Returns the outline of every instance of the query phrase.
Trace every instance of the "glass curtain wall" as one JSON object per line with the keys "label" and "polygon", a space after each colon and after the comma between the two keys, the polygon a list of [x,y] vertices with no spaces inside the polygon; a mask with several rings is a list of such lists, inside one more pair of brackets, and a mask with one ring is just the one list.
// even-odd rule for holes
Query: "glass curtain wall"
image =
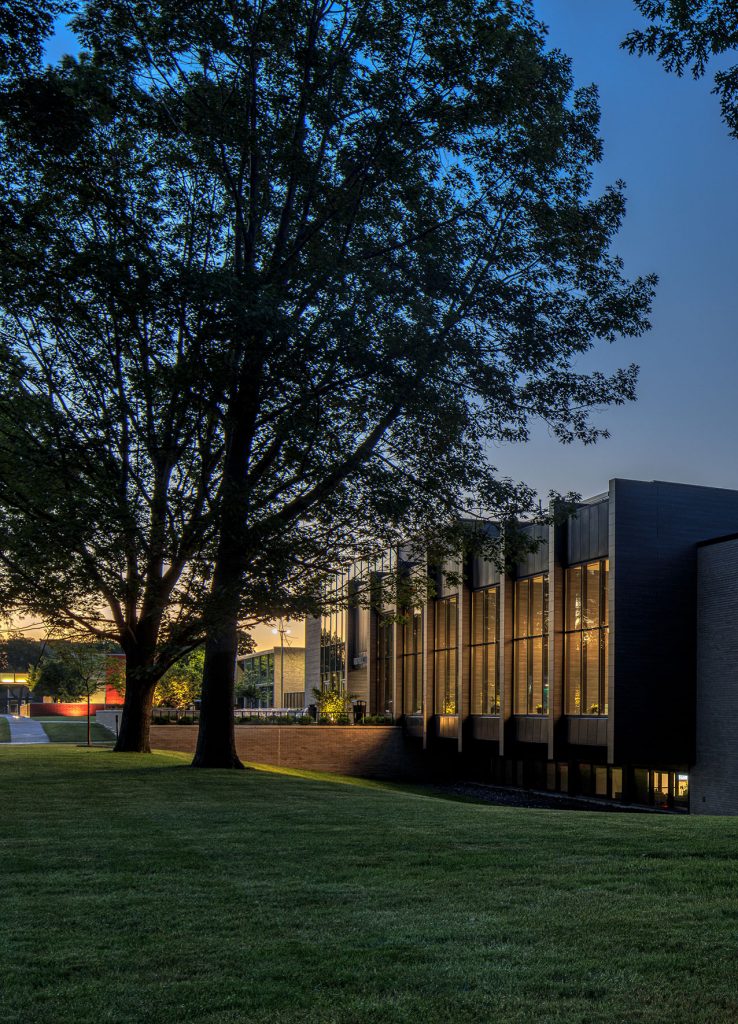
{"label": "glass curtain wall", "polygon": [[515,581],[514,634],[513,633],[515,694],[514,713],[520,715],[547,714],[549,709],[548,650],[548,574],[542,574]]}
{"label": "glass curtain wall", "polygon": [[402,662],[404,705],[404,714],[409,715],[422,714],[423,708],[423,671],[422,666],[423,646],[423,613],[422,608],[417,607],[406,610],[403,630],[403,655]]}
{"label": "glass curtain wall", "polygon": [[608,559],[602,559],[567,569],[565,589],[565,686],[567,715],[605,716],[608,712]]}
{"label": "glass curtain wall", "polygon": [[274,677],[275,657],[273,652],[246,659],[243,664],[243,685],[249,688],[250,695],[244,698],[244,706],[253,707],[274,707]]}
{"label": "glass curtain wall", "polygon": [[499,586],[492,586],[472,593],[472,647],[471,651],[472,691],[472,715],[496,715],[500,713],[500,698],[498,674],[499,598]]}
{"label": "glass curtain wall", "polygon": [[457,711],[457,614],[458,600],[456,595],[436,601],[435,662],[435,714],[455,715]]}
{"label": "glass curtain wall", "polygon": [[342,573],[334,588],[326,595],[325,610],[321,618],[320,681],[321,689],[345,689],[346,658],[345,611],[342,600],[348,581]]}
{"label": "glass curtain wall", "polygon": [[392,617],[384,614],[378,614],[377,621],[377,656],[376,661],[377,683],[376,687],[377,699],[376,714],[388,716],[393,716],[393,679],[392,666],[394,651],[393,635],[394,623]]}

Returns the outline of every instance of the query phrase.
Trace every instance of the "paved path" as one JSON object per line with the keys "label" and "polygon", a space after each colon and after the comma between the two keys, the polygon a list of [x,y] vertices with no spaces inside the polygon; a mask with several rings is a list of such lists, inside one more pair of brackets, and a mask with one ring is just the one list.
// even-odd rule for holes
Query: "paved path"
{"label": "paved path", "polygon": [[23,717],[11,715],[2,715],[9,723],[11,739],[11,743],[32,744],[45,743],[49,743],[49,738],[45,731],[40,723],[31,719]]}

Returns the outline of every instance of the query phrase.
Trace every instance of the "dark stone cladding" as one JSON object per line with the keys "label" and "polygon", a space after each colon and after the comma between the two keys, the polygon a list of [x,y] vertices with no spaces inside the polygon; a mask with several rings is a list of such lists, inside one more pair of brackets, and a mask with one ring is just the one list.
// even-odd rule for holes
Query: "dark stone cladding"
{"label": "dark stone cladding", "polygon": [[738,814],[738,537],[700,546],[698,553],[697,624],[697,657],[696,743],[699,755],[690,778],[691,797],[690,806],[694,814]]}
{"label": "dark stone cladding", "polygon": [[610,655],[613,671],[610,699],[609,763],[686,768],[695,762],[695,705],[697,543],[735,531],[738,520],[738,491],[661,482],[643,482],[615,479],[610,486]]}
{"label": "dark stone cladding", "polygon": [[566,550],[565,559],[567,566],[607,557],[609,552],[609,503],[606,496],[598,502],[580,505],[567,521],[566,536]]}

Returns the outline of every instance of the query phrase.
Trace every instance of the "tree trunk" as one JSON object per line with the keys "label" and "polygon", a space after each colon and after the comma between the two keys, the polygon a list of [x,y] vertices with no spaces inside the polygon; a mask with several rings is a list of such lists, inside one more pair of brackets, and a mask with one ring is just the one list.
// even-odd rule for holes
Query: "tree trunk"
{"label": "tree trunk", "polygon": [[244,769],[236,751],[234,721],[234,680],[237,651],[237,616],[234,612],[227,617],[221,618],[217,628],[210,629],[205,647],[199,731],[196,752],[191,766],[201,768]]}
{"label": "tree trunk", "polygon": [[155,682],[143,681],[140,677],[140,673],[135,667],[126,665],[126,686],[123,709],[117,740],[114,750],[120,752],[150,753],[150,732],[151,712]]}
{"label": "tree trunk", "polygon": [[248,490],[247,486],[248,458],[253,438],[254,425],[259,407],[264,354],[259,345],[252,344],[250,357],[244,358],[240,369],[238,386],[229,400],[228,417],[233,419],[233,430],[227,443],[224,463],[219,534],[208,613],[198,741],[192,767],[244,769],[235,748],[234,709],[235,673],[238,646],[238,623],[242,586],[247,557]]}

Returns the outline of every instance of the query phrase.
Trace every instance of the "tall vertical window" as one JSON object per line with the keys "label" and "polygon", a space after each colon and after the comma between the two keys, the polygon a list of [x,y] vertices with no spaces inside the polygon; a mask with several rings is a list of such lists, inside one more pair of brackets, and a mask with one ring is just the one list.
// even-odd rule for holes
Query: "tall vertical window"
{"label": "tall vertical window", "polygon": [[435,666],[435,683],[436,713],[452,715],[457,713],[457,597],[453,596],[436,601]]}
{"label": "tall vertical window", "polygon": [[393,677],[392,666],[394,651],[393,636],[394,624],[393,619],[389,616],[378,613],[377,624],[377,655],[376,662],[377,684],[376,690],[377,696],[377,704],[376,713],[380,715],[393,716]]}
{"label": "tall vertical window", "polygon": [[548,658],[548,574],[541,574],[515,582],[514,631],[514,644],[515,714],[524,715],[547,714],[549,707]]}
{"label": "tall vertical window", "polygon": [[566,714],[571,715],[607,716],[608,663],[608,559],[603,559],[566,569],[565,658]]}
{"label": "tall vertical window", "polygon": [[472,599],[472,713],[478,715],[493,715],[500,713],[500,699],[497,660],[499,625],[499,586],[494,586],[473,592]]}
{"label": "tall vertical window", "polygon": [[342,585],[331,597],[333,603],[322,617],[321,622],[320,675],[321,689],[335,688],[340,689],[345,689],[346,649],[346,642],[344,620],[345,612],[338,604],[337,600]]}
{"label": "tall vertical window", "polygon": [[402,663],[404,706],[404,713],[408,715],[421,714],[423,709],[423,671],[422,667],[423,647],[423,613],[422,608],[418,607],[406,610],[403,631],[403,654]]}

